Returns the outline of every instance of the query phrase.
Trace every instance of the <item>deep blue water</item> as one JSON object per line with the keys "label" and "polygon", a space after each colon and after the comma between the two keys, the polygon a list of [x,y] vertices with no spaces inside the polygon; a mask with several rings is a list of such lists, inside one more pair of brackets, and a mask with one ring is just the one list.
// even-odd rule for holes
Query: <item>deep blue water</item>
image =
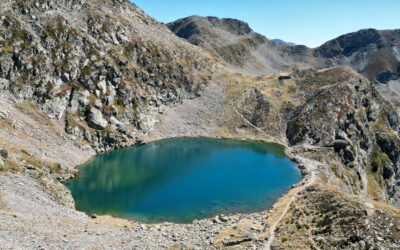
{"label": "deep blue water", "polygon": [[280,145],[220,139],[196,138],[178,138],[159,141],[145,145],[127,148],[98,156],[81,168],[79,176],[66,184],[71,191],[76,203],[76,208],[87,213],[106,214],[133,219],[148,223],[155,223],[167,221],[179,223],[186,223],[198,219],[211,217],[219,214],[246,213],[262,211],[271,207],[275,201],[289,189],[291,185],[298,183],[301,179],[301,175],[295,164],[284,155],[283,149]]}

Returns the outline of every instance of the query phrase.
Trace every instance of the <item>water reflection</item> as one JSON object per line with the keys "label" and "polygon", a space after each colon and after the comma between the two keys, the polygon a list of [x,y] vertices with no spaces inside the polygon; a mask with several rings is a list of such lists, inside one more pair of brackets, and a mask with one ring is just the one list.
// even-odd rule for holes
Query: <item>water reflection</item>
{"label": "water reflection", "polygon": [[109,214],[137,219],[147,222],[171,221],[176,222],[188,222],[194,219],[210,217],[220,213],[245,212],[252,212],[268,208],[275,200],[293,184],[300,180],[299,172],[291,161],[285,157],[283,150],[280,146],[272,144],[255,143],[231,140],[223,140],[200,138],[181,138],[160,141],[146,145],[121,150],[98,156],[81,169],[80,177],[66,184],[72,192],[78,210],[101,214]]}

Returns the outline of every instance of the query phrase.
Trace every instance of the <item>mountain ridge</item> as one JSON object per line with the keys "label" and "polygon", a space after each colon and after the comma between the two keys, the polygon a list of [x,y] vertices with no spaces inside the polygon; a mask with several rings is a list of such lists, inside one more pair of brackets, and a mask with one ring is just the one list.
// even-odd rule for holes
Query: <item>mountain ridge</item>
{"label": "mountain ridge", "polygon": [[[316,48],[310,48],[301,45],[293,46],[289,46],[284,43],[279,43],[280,46],[275,45],[266,37],[251,30],[245,36],[241,33],[235,37],[230,36],[229,38],[224,37],[224,33],[215,31],[215,25],[208,25],[204,18],[197,16],[195,18],[191,17],[178,20],[166,25],[180,37],[182,33],[176,32],[180,27],[186,27],[184,38],[195,45],[199,45],[217,54],[226,62],[236,68],[242,68],[244,73],[248,73],[256,75],[284,71],[293,67],[308,68],[321,68],[333,66],[346,65],[351,67],[366,76],[370,80],[385,83],[391,80],[396,80],[400,78],[400,56],[399,52],[400,48],[400,30],[385,30],[381,31],[374,29],[364,29],[343,35],[331,40]],[[201,29],[191,30],[189,26],[184,26],[189,23],[194,26],[201,21]],[[241,49],[242,54],[236,54],[232,50]],[[233,22],[240,22],[245,26],[245,22],[237,20]],[[246,63],[251,65],[246,70]],[[291,60],[296,57],[298,60]],[[227,39],[231,43],[226,43]],[[224,48],[219,48],[223,44]],[[274,61],[279,62],[274,65]],[[219,20],[223,22],[224,18]],[[194,43],[192,39],[197,40]],[[224,28],[219,26],[218,29]],[[250,62],[255,60],[256,63]],[[231,31],[231,34],[236,33]],[[289,58],[284,56],[289,55]]]}

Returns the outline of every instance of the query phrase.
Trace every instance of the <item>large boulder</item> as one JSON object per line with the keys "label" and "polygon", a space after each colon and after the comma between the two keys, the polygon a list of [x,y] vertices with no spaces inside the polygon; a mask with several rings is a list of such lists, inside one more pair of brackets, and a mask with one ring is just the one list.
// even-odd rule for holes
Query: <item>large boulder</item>
{"label": "large boulder", "polygon": [[345,140],[340,139],[336,139],[338,140],[335,140],[333,144],[335,151],[339,152],[341,150],[345,149],[349,144],[349,142]]}
{"label": "large boulder", "polygon": [[103,130],[108,126],[108,122],[106,119],[105,120],[101,111],[95,108],[91,108],[90,112],[88,116],[88,120],[87,120],[89,127],[90,127],[97,130]]}

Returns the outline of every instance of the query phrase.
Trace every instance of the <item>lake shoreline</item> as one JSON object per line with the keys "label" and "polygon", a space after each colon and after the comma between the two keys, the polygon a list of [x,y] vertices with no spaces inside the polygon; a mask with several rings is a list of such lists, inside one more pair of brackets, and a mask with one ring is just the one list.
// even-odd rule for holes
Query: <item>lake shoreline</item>
{"label": "lake shoreline", "polygon": [[[151,217],[167,217],[159,220],[180,223],[185,223],[192,215],[194,219],[208,218],[221,214],[253,213],[257,211],[263,211],[272,206],[274,201],[286,193],[289,187],[301,181],[297,165],[284,154],[284,147],[278,144],[256,141],[198,137],[186,137],[160,140],[144,145],[130,147],[99,155],[80,169],[79,177],[65,183],[75,198],[78,210],[90,213],[121,215],[116,217],[129,217],[130,212],[121,207],[140,207],[140,200],[144,200],[149,190],[154,195],[158,192],[166,192],[154,187],[153,180],[157,180],[162,175],[162,185],[164,189],[170,184],[189,183],[175,191],[162,195],[168,197],[168,203],[172,205],[163,204],[163,198],[159,197],[150,204],[157,203],[157,209],[160,213],[155,212],[154,216],[149,217],[145,214],[154,209],[152,205],[138,214],[139,210],[133,213],[146,222],[153,224],[157,223]],[[123,188],[124,198],[117,198],[119,194],[118,182]],[[174,207],[182,209],[182,215],[176,214]],[[170,174],[174,175],[173,182],[168,182]],[[146,179],[143,184],[139,177],[144,175]],[[212,155],[213,160],[207,163],[207,158]],[[144,187],[152,187],[143,194]],[[163,212],[162,207],[166,206],[171,207]],[[201,173],[201,177],[195,177],[194,173]],[[191,174],[181,176],[179,172]],[[101,195],[101,201],[94,197]],[[192,196],[199,198],[191,201]],[[225,176],[222,179],[213,176]],[[171,211],[174,215],[169,219]],[[225,186],[224,182],[233,187]],[[198,205],[191,207],[193,202]],[[247,192],[253,193],[248,197]],[[186,202],[181,201],[185,196]],[[205,175],[204,171],[211,171]],[[223,196],[219,192],[226,192]],[[130,195],[126,196],[129,189]],[[106,180],[103,176],[109,176]],[[248,190],[244,194],[243,189]],[[153,158],[156,153],[157,159]],[[176,179],[177,173],[180,178]],[[88,187],[84,188],[86,182]],[[183,147],[184,151],[179,150]],[[264,167],[259,168],[260,164]]]}

